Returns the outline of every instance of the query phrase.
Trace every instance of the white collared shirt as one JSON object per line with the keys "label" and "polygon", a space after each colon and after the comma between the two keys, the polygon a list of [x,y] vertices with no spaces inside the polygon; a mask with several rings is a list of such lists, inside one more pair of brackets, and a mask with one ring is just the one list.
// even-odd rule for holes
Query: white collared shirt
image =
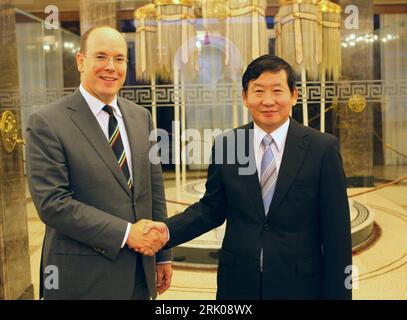
{"label": "white collared shirt", "polygon": [[[273,153],[276,165],[277,175],[278,175],[281,164],[288,132],[289,124],[289,118],[285,123],[271,133],[269,134],[273,137],[273,141],[270,147]],[[261,163],[264,152],[264,147],[262,143],[261,143],[266,134],[268,133],[263,130],[253,121],[254,127],[254,145],[256,165],[258,174],[259,181],[260,181],[261,171]],[[260,270],[263,271],[263,247],[260,254]]]}
{"label": "white collared shirt", "polygon": [[[276,165],[277,175],[278,175],[281,164],[288,132],[289,124],[289,118],[288,120],[282,125],[270,134],[273,138],[273,142],[271,145],[271,149],[273,153]],[[257,168],[259,181],[260,181],[261,169],[261,163],[264,152],[264,147],[262,143],[261,143],[264,137],[268,133],[263,130],[253,121],[254,127],[254,145],[256,165]]]}
{"label": "white collared shirt", "polygon": [[[102,110],[106,104],[100,100],[89,93],[81,84],[79,89],[87,104],[91,110],[98,122],[107,140],[109,141],[108,125],[109,121],[109,114]],[[109,104],[113,109],[114,114],[118,122],[121,137],[126,155],[129,172],[133,181],[131,155],[131,151],[129,145],[126,129],[124,123],[123,117],[117,103],[117,96],[115,96],[114,100]],[[128,224],[122,245],[121,247],[123,248],[127,241],[131,226],[131,223]]]}
{"label": "white collared shirt", "polygon": [[[107,140],[109,141],[108,125],[109,121],[109,114],[102,110],[106,104],[95,97],[88,92],[81,84],[79,89],[86,102],[97,120]],[[121,137],[126,155],[130,176],[133,181],[132,168],[132,162],[131,151],[127,134],[124,122],[123,117],[117,103],[117,97],[116,95],[112,102],[109,104],[113,109],[114,114],[118,122]]]}

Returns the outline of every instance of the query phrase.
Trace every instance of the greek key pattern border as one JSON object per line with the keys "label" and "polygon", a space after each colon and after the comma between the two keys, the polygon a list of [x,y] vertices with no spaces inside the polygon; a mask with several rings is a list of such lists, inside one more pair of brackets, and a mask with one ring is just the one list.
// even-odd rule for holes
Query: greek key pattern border
{"label": "greek key pattern border", "polygon": [[[182,88],[179,86],[175,87],[172,85],[157,85],[153,88],[148,85],[126,86],[120,90],[120,96],[146,107],[151,106],[154,100],[158,107],[174,107],[174,101],[185,101],[186,104],[195,104],[201,106],[219,106],[230,105],[235,102],[241,105],[241,85],[235,86],[229,83],[227,84],[217,84],[216,86],[203,84],[186,85]],[[407,80],[391,81],[382,81],[351,81],[329,82],[305,82],[306,90],[304,90],[302,83],[298,83],[297,87],[299,92],[298,104],[302,103],[304,99],[304,91],[306,99],[309,103],[319,103],[324,99],[326,103],[334,103],[347,102],[352,96],[357,95],[363,96],[367,102],[380,102],[384,99],[388,99],[407,100]],[[75,91],[77,88],[65,88],[61,89],[46,89],[33,92],[21,91],[0,90],[0,108],[12,108],[18,105],[22,107],[29,107],[47,104],[52,102]]]}

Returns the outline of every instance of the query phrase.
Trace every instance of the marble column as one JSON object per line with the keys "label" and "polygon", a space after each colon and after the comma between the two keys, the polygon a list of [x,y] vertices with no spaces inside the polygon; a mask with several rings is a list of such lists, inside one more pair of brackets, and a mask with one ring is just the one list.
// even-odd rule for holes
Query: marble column
{"label": "marble column", "polygon": [[[357,112],[353,111],[349,108],[347,103],[340,103],[334,114],[336,131],[339,135],[340,141],[341,152],[348,181],[348,186],[352,187],[373,186],[373,103],[367,102],[365,109],[361,112]],[[373,80],[373,43],[362,41],[355,41],[355,46],[342,47],[342,68],[341,77],[342,81],[365,80]],[[359,12],[358,21],[358,29],[350,29],[344,20],[349,19],[349,14],[342,12],[342,40],[351,37],[358,37],[372,34],[374,29],[374,13],[373,0],[340,0],[339,3],[344,11],[347,6],[356,6]],[[352,13],[356,12],[352,9]]]}
{"label": "marble column", "polygon": [[108,25],[112,27],[117,28],[117,10],[119,5],[119,1],[115,0],[80,0],[80,24],[81,34],[82,34],[92,27],[99,25]]}
{"label": "marble column", "polygon": [[[31,281],[31,274],[26,207],[25,180],[23,166],[23,149],[19,144],[12,153],[7,153],[0,141],[0,299],[33,299],[33,287]],[[19,86],[16,38],[15,13],[14,9],[11,5],[12,0],[0,0],[0,44],[1,48],[0,63],[0,70],[2,70],[2,79],[0,83],[0,114],[7,110],[13,112],[17,119],[17,126],[21,128],[21,120],[18,93]],[[19,134],[21,138],[21,129]]]}

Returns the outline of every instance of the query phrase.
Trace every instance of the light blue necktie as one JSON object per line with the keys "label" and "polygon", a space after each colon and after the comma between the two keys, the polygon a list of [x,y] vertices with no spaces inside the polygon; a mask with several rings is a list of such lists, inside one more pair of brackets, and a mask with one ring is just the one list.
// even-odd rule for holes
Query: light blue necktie
{"label": "light blue necktie", "polygon": [[[261,169],[260,182],[265,213],[267,215],[273,196],[275,188],[277,177],[277,173],[275,161],[273,153],[271,149],[271,145],[273,142],[273,138],[269,135],[267,135],[263,138],[262,143],[265,149],[264,151],[261,163]],[[263,270],[263,249],[262,247],[260,258],[260,267],[261,273]]]}
{"label": "light blue necktie", "polygon": [[275,161],[273,153],[271,149],[271,145],[273,142],[273,138],[269,135],[267,135],[263,138],[262,143],[265,148],[261,163],[261,171],[260,182],[265,213],[267,215],[273,196],[277,179],[277,173]]}

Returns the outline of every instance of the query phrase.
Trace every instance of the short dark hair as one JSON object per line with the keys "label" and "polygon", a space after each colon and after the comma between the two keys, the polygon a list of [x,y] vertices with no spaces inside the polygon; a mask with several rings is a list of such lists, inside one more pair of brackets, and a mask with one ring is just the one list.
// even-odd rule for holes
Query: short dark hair
{"label": "short dark hair", "polygon": [[[109,28],[114,30],[120,33],[117,29],[108,25],[96,25],[98,26],[94,26],[87,30],[81,37],[80,48],[79,52],[83,54],[84,55],[86,54],[88,38],[92,31],[93,31],[100,28]],[[127,42],[126,45],[127,47]]]}
{"label": "short dark hair", "polygon": [[293,95],[296,84],[296,76],[294,71],[292,67],[283,59],[271,54],[267,54],[259,57],[252,61],[247,67],[243,75],[242,80],[242,86],[245,93],[247,95],[248,86],[250,81],[258,78],[261,74],[265,72],[269,72],[276,73],[282,70],[285,70],[287,77],[287,83],[291,93]]}

